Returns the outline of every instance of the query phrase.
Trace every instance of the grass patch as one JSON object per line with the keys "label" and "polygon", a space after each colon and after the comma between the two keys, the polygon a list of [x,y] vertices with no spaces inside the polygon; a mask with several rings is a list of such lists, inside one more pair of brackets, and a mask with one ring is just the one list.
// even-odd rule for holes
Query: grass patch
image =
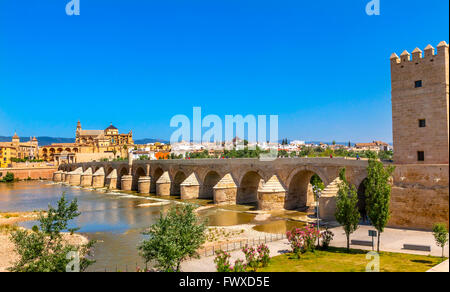
{"label": "grass patch", "polygon": [[[272,258],[268,267],[258,269],[259,272],[365,272],[366,266],[371,260],[366,259],[367,251],[351,249],[349,253],[345,248],[340,248],[330,247],[327,251],[317,250],[313,253],[304,253],[300,259],[296,259],[292,254],[286,254],[278,256]],[[380,252],[380,272],[424,272],[445,260],[445,259],[438,257],[397,253],[384,252]]]}
{"label": "grass patch", "polygon": [[0,217],[8,219],[11,218],[15,217],[19,217],[21,215],[18,213],[0,213]]}
{"label": "grass patch", "polygon": [[16,231],[20,228],[18,226],[9,224],[0,224],[0,234],[8,234],[14,231]]}

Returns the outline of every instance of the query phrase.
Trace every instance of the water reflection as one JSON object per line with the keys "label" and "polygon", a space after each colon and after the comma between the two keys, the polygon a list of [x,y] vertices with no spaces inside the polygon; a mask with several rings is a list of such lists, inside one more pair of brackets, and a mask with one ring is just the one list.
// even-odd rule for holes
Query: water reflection
{"label": "water reflection", "polygon": [[286,220],[274,220],[276,221],[272,221],[255,226],[253,229],[257,231],[276,234],[284,234],[288,231],[290,231],[295,228],[300,228],[305,226],[305,223],[296,221]]}
{"label": "water reflection", "polygon": [[[46,210],[49,204],[55,206],[62,193],[65,193],[68,200],[77,199],[81,214],[69,227],[80,226],[80,232],[89,238],[98,241],[94,250],[94,257],[97,262],[89,269],[93,271],[116,270],[135,269],[136,263],[142,267],[143,263],[138,253],[137,246],[143,239],[142,232],[149,226],[157,221],[161,211],[165,212],[174,204],[181,200],[177,197],[170,197],[169,201],[153,196],[141,196],[131,193],[109,192],[105,190],[92,190],[72,187],[46,182],[21,182],[12,184],[0,184],[0,212]],[[218,207],[214,206],[199,212],[200,216],[208,219],[208,226],[229,226],[243,224],[259,224],[254,228],[259,231],[274,233],[283,233],[287,230],[298,226],[302,223],[282,220],[278,217],[269,222],[261,222],[255,221],[255,214],[245,212],[255,210],[254,206],[224,206]],[[189,202],[199,205],[210,205],[212,200],[190,200]],[[22,222],[25,227],[30,228],[38,222]]]}

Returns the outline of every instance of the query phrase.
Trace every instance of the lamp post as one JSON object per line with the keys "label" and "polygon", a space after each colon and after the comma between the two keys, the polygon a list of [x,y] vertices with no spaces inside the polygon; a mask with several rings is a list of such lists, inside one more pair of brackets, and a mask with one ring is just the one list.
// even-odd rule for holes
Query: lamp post
{"label": "lamp post", "polygon": [[[319,202],[321,195],[321,191],[319,188],[316,193],[317,200],[316,203],[316,209],[317,225],[317,229],[318,233],[320,236],[320,225],[319,208]],[[319,235],[318,237],[318,247],[320,244],[320,237]]]}

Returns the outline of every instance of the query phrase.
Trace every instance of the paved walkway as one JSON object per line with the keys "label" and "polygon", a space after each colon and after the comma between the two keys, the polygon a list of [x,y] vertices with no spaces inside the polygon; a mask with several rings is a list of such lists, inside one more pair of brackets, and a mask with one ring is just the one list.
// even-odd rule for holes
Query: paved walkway
{"label": "paved walkway", "polygon": [[[380,251],[405,253],[426,255],[441,256],[442,250],[436,246],[432,232],[387,228],[381,235]],[[214,256],[204,257],[186,262],[182,263],[182,271],[189,272],[215,272]],[[266,243],[270,250],[271,257],[283,254],[290,251],[289,242],[285,239],[283,240]],[[331,246],[340,247],[346,247],[346,236],[341,226],[329,229],[335,234],[334,240],[331,242]],[[350,236],[352,240],[372,240],[368,235],[368,231],[374,228],[370,226],[360,226],[358,230]],[[403,249],[403,244],[431,245],[431,252],[412,251]],[[241,250],[236,251],[230,252],[231,258],[230,262],[233,263],[237,259],[246,259]],[[430,270],[443,271],[448,271],[448,260]],[[371,247],[361,246],[351,246],[351,248],[367,250],[371,250]],[[449,248],[447,244],[444,253],[447,258],[449,254]]]}
{"label": "paved walkway", "polygon": [[[442,255],[442,249],[436,245],[432,232],[389,228],[386,228],[384,232],[381,235],[380,250],[383,251],[404,253],[425,255],[440,256]],[[335,235],[334,239],[331,244],[332,246],[341,247],[346,247],[346,237],[342,227],[336,227],[330,229]],[[375,229],[371,226],[360,226],[356,232],[351,235],[350,240],[362,240],[371,241],[371,237],[368,236],[368,231]],[[413,251],[403,249],[403,244],[423,245],[427,245],[431,246],[431,252]],[[363,246],[351,246],[351,248],[371,250],[371,247]],[[449,246],[447,245],[444,250],[444,254],[447,258],[449,254]],[[376,238],[374,238],[375,244],[375,251],[376,249]]]}
{"label": "paved walkway", "polygon": [[[181,268],[183,272],[216,272],[216,267],[214,261],[214,256],[207,257],[203,257],[199,259],[195,259],[187,262],[182,263]],[[277,256],[290,251],[290,247],[288,241],[286,239],[272,242],[266,244],[270,250],[270,257]],[[231,256],[230,263],[233,264],[236,259],[240,259],[245,260],[245,257],[242,251],[238,250],[229,252]]]}
{"label": "paved walkway", "polygon": [[438,265],[427,271],[428,272],[449,272],[449,261],[447,258],[447,260]]}

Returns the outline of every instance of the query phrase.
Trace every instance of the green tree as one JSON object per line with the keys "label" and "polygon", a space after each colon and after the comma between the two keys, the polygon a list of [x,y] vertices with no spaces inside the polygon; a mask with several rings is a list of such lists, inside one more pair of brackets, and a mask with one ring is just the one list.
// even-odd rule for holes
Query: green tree
{"label": "green tree", "polygon": [[372,224],[378,230],[377,246],[377,250],[379,253],[380,239],[381,235],[390,217],[390,203],[391,189],[390,178],[395,168],[392,166],[384,167],[383,163],[375,159],[371,158],[367,169],[367,177],[365,181],[366,212],[366,213]]}
{"label": "green tree", "polygon": [[442,248],[442,257],[444,257],[444,249],[449,239],[448,235],[449,235],[447,227],[445,223],[435,223],[432,230],[437,245]]}
{"label": "green tree", "polygon": [[1,179],[0,182],[13,182],[15,178],[13,173],[9,172],[8,171],[4,178]]}
{"label": "green tree", "polygon": [[316,174],[315,174],[311,177],[310,182],[312,186],[313,190],[313,191],[316,197],[317,195],[317,193],[322,191],[325,187],[324,183],[322,181],[318,175]]}
{"label": "green tree", "polygon": [[175,205],[170,208],[166,216],[161,213],[158,222],[150,226],[149,230],[142,234],[149,236],[149,238],[143,241],[139,246],[140,254],[146,262],[155,260],[158,268],[164,271],[180,271],[180,266],[182,262],[188,258],[198,258],[197,250],[205,241],[205,234],[206,226],[205,222],[201,222],[194,211],[194,206],[190,204],[184,205]]}
{"label": "green tree", "polygon": [[345,174],[345,167],[340,172],[339,176],[342,182],[339,185],[339,189],[338,194],[336,198],[336,210],[335,217],[338,222],[342,225],[346,235],[347,243],[347,250],[351,249],[350,248],[350,235],[357,230],[360,218],[360,214],[357,207],[358,199],[356,188],[354,185],[350,186],[346,179]]}
{"label": "green tree", "polygon": [[39,227],[34,226],[32,230],[17,230],[11,234],[11,240],[15,246],[15,250],[20,257],[9,270],[13,272],[65,272],[72,258],[67,256],[73,251],[80,257],[79,266],[79,271],[85,271],[94,261],[87,258],[90,254],[90,251],[95,242],[91,240],[88,244],[77,246],[68,244],[62,237],[61,231],[67,230],[72,232],[77,229],[68,229],[68,221],[73,219],[79,215],[77,201],[75,200],[69,203],[65,200],[65,195],[63,194],[56,209],[50,206],[47,212],[47,216],[41,213],[39,220]]}

